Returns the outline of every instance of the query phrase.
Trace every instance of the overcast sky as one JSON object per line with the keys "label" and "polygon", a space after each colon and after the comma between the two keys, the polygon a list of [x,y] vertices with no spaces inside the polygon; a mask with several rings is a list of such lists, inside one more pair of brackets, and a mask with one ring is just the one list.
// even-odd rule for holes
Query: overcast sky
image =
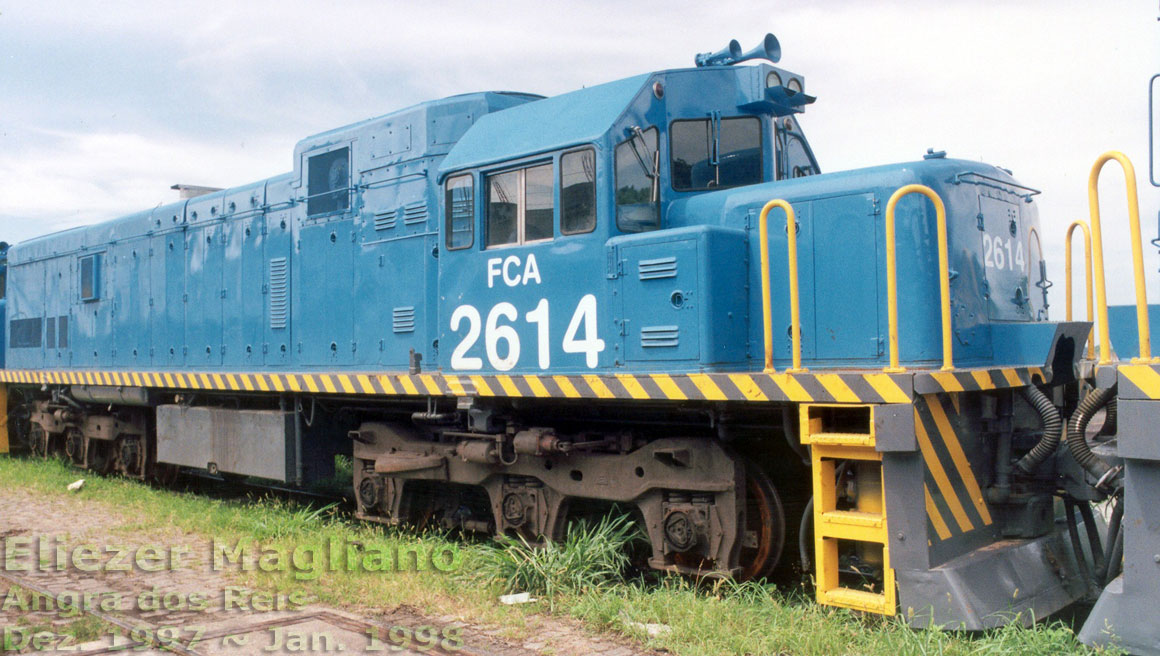
{"label": "overcast sky", "polygon": [[[1156,236],[1160,191],[1148,183],[1147,83],[1160,69],[1160,12],[1156,0],[1001,2],[593,2],[202,2],[0,2],[0,238],[14,242],[61,228],[102,220],[178,199],[172,183],[234,186],[290,170],[293,144],[304,136],[445,95],[489,89],[527,91],[550,95],[647,71],[691,65],[694,53],[718,49],[734,37],[748,50],[767,30],[775,33],[784,49],[780,66],[806,76],[806,91],[818,97],[801,121],[825,172],[916,159],[929,147],[1010,168],[1022,183],[1044,191],[1038,199],[1051,278],[1057,283],[1052,317],[1062,319],[1062,236],[1070,220],[1087,217],[1086,179],[1092,162],[1104,149],[1123,149],[1137,164],[1151,300],[1160,297],[1160,257],[1147,241]],[[1104,185],[1109,282],[1129,280],[1123,177],[1109,164]],[[1109,284],[1111,302],[1130,302],[1131,287]]]}

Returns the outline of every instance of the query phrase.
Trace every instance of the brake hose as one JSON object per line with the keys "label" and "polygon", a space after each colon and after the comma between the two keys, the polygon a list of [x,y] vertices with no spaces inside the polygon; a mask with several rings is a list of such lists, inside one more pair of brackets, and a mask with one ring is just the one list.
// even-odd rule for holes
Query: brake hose
{"label": "brake hose", "polygon": [[1097,388],[1088,393],[1080,403],[1071,419],[1066,440],[1070,451],[1075,460],[1089,473],[1101,482],[1112,468],[1102,458],[1092,452],[1086,440],[1086,428],[1092,416],[1115,396],[1114,388]]}
{"label": "brake hose", "polygon": [[1025,398],[1037,411],[1042,418],[1043,426],[1043,434],[1041,438],[1031,450],[1018,461],[1017,467],[1025,473],[1030,473],[1055,452],[1059,444],[1063,426],[1062,420],[1059,412],[1052,401],[1037,387],[1032,385],[1023,388]]}

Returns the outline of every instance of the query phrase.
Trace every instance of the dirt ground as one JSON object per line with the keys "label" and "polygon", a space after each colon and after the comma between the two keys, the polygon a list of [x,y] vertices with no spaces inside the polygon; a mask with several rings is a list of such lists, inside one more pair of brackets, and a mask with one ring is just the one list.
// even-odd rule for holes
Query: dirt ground
{"label": "dirt ground", "polygon": [[[140,517],[126,517],[78,498],[41,496],[22,489],[0,489],[0,545],[3,549],[0,571],[0,653],[109,654],[127,651],[142,654],[282,654],[324,652],[419,654],[464,654],[476,656],[632,656],[656,653],[593,634],[574,622],[543,616],[532,619],[528,638],[516,641],[503,637],[502,628],[474,623],[470,617],[426,616],[402,604],[352,613],[265,591],[240,588],[224,571],[209,566],[210,549],[191,549],[189,545],[208,544],[209,536],[189,536],[162,525],[147,534],[126,529],[127,524],[140,525]],[[78,622],[85,622],[85,643],[74,642],[67,633],[79,631]],[[94,556],[83,549],[86,544],[99,550]],[[76,604],[94,612],[77,613]]]}

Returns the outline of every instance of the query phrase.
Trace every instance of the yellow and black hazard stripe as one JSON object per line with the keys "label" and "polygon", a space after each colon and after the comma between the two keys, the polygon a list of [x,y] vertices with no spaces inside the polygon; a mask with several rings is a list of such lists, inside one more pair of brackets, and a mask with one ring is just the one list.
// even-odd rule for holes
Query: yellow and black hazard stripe
{"label": "yellow and black hazard stripe", "polygon": [[915,372],[913,385],[915,394],[952,393],[1022,387],[1035,383],[1041,384],[1046,382],[1042,367],[1020,367],[1018,368],[992,368],[966,369],[943,372]]}
{"label": "yellow and black hazard stripe", "polygon": [[1117,394],[1120,398],[1138,400],[1160,400],[1160,365],[1138,364],[1140,365],[1122,365],[1117,367],[1118,377],[1117,375],[1118,385]]}
{"label": "yellow and black hazard stripe", "polygon": [[877,373],[805,373],[801,374],[717,373],[578,375],[473,375],[360,373],[167,372],[0,370],[0,382],[58,385],[62,384],[194,390],[387,396],[471,396],[619,400],[795,402],[852,403],[911,403],[911,375]]}
{"label": "yellow and black hazard stripe", "polygon": [[927,394],[919,397],[914,404],[916,438],[926,467],[924,486],[925,502],[930,533],[940,541],[991,525],[993,519],[985,497],[955,426],[960,411],[955,396],[946,394]]}
{"label": "yellow and black hazard stripe", "polygon": [[362,395],[456,395],[463,389],[454,384],[455,377],[447,377],[431,374],[410,375],[404,374],[323,374],[309,373],[277,374],[263,373],[83,371],[49,371],[7,370],[0,373],[0,382],[60,385],[65,384],[99,386],[159,388],[166,389],[265,392],[283,392]]}
{"label": "yellow and black hazard stripe", "polygon": [[909,381],[903,376],[880,374],[776,374],[754,373],[712,374],[682,374],[558,375],[554,376],[508,375],[489,376],[475,375],[467,377],[479,396],[491,396],[590,399],[697,401],[770,401],[856,403],[910,403]]}

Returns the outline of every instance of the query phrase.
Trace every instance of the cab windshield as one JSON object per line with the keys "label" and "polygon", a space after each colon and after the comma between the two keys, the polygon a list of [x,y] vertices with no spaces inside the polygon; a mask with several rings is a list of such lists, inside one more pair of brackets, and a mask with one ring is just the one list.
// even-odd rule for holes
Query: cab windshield
{"label": "cab windshield", "polygon": [[679,120],[672,123],[670,131],[671,172],[672,188],[677,191],[692,191],[732,187],[762,182],[762,156],[761,123],[757,117],[734,117],[719,119]]}

